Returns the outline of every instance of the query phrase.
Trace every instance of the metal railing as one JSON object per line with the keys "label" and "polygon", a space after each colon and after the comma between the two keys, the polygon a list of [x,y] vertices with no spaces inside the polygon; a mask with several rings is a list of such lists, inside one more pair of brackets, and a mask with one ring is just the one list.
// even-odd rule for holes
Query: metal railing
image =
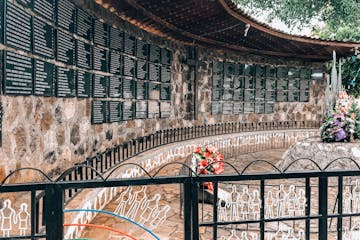
{"label": "metal railing", "polygon": [[[88,166],[93,168],[100,173],[104,173],[115,166],[123,162],[140,154],[158,147],[177,142],[199,138],[227,134],[258,131],[285,130],[288,129],[310,129],[319,128],[321,125],[321,121],[281,121],[279,122],[264,122],[252,123],[232,122],[204,125],[187,127],[161,130],[145,136],[129,140],[98,153],[94,156],[88,157],[85,161],[77,164],[83,166]],[[63,180],[69,181],[74,180],[91,180],[97,177],[95,173],[86,168],[79,167],[76,171],[69,172],[65,175],[62,176]],[[77,191],[76,189],[74,190],[69,190],[66,199],[71,199]]]}
{"label": "metal railing", "polygon": [[[51,235],[51,237],[43,234],[44,231],[48,233],[47,229],[52,229],[57,221],[53,219],[56,216],[60,216],[58,210],[51,210],[52,207],[60,208],[60,203],[54,204],[55,198],[57,198],[64,202],[72,198],[82,189],[92,185],[84,184],[87,186],[81,185],[86,182],[93,183],[98,182],[103,182],[105,187],[110,186],[108,182],[101,176],[110,169],[120,165],[129,159],[139,154],[157,147],[176,142],[189,140],[197,138],[226,134],[257,131],[318,128],[322,122],[316,121],[287,121],[283,122],[240,123],[226,123],[210,125],[196,126],[184,128],[170,129],[159,131],[149,135],[128,141],[108,149],[89,158],[85,161],[76,165],[63,173],[54,182],[42,172],[44,178],[52,183],[30,184],[24,184],[20,186],[9,186],[1,185],[0,192],[31,191],[31,239],[46,237],[48,239],[59,239]],[[230,157],[240,153],[232,148],[224,148],[225,156]],[[185,184],[185,179],[180,177],[173,181]],[[65,187],[69,182],[71,186],[76,183],[81,183],[78,187]],[[155,180],[152,178],[143,181],[150,185]],[[219,144],[218,148],[222,148],[218,141],[212,144]],[[24,239],[22,236],[12,237],[13,238]],[[253,147],[247,152],[258,149]],[[194,182],[193,179],[186,181]],[[11,174],[15,174],[16,171]],[[60,221],[64,218],[60,218]]]}
{"label": "metal railing", "polygon": [[[235,173],[219,175],[198,175],[194,174],[177,176],[155,177],[157,173],[152,174],[146,173],[147,177],[132,179],[108,179],[100,175],[100,179],[84,181],[50,181],[42,183],[16,184],[4,184],[0,186],[1,193],[22,192],[29,192],[31,196],[30,200],[31,212],[31,231],[25,235],[12,235],[8,237],[0,237],[0,239],[41,239],[58,240],[63,239],[64,231],[64,197],[66,191],[75,189],[110,188],[152,185],[161,189],[164,184],[178,184],[186,190],[182,199],[183,209],[183,220],[184,234],[183,239],[187,240],[210,239],[219,239],[221,235],[227,237],[222,239],[232,239],[228,236],[236,232],[245,236],[249,239],[268,239],[279,232],[279,226],[286,226],[293,231],[303,232],[302,239],[345,239],[346,228],[351,229],[358,233],[356,228],[360,214],[359,201],[359,196],[354,195],[349,205],[345,192],[358,193],[360,180],[360,168],[351,159],[347,159],[350,164],[355,164],[356,169],[337,171],[331,170],[331,165],[341,160],[335,160],[325,168],[314,171],[308,171],[290,172],[277,170],[266,174],[260,173],[247,173],[248,165],[243,169],[237,169]],[[282,190],[286,192],[287,196],[284,201],[295,204],[289,200],[292,190],[300,199],[302,191],[305,202],[299,212],[291,212],[289,207],[283,201],[283,208],[289,210],[281,210],[281,202],[274,205],[274,211],[269,213],[268,203],[270,192],[277,196]],[[238,208],[237,213],[232,215],[228,213],[224,215],[224,205],[229,211],[234,201],[230,198],[220,200],[220,190],[229,189],[229,194],[233,193],[236,188],[237,198],[241,198],[246,192],[255,200],[254,192],[258,192],[258,213],[251,207],[247,206],[246,211],[242,211],[245,203],[250,205],[251,200],[238,201]],[[202,187],[204,182],[212,182],[214,186],[213,199],[219,199],[209,204],[210,208],[204,209],[201,203],[201,195],[204,191]],[[40,218],[36,195],[37,190],[44,192],[43,201],[42,220]],[[44,232],[38,229],[38,221],[42,221],[45,226]],[[337,210],[333,212],[332,202],[334,202]],[[328,222],[335,221],[335,228]],[[206,227],[206,232],[200,229]],[[223,206],[222,201],[226,201]]]}

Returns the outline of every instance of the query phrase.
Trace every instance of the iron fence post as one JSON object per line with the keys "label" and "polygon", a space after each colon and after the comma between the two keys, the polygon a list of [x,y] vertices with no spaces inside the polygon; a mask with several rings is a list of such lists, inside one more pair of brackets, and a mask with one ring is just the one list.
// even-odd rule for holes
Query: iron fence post
{"label": "iron fence post", "polygon": [[319,240],[327,240],[327,234],[328,206],[328,181],[327,177],[323,176],[319,177],[319,215],[321,216],[319,220],[319,230],[318,232],[319,236]]}
{"label": "iron fence post", "polygon": [[191,240],[192,238],[192,215],[191,213],[192,209],[192,205],[191,190],[192,186],[191,179],[189,178],[185,180],[183,189],[184,189],[183,193],[184,193],[183,203],[184,209],[183,208],[184,214],[183,213],[184,218],[184,239],[187,240]]}
{"label": "iron fence post", "polygon": [[64,197],[64,193],[62,189],[55,184],[49,184],[45,189],[45,210],[44,215],[45,213],[46,231],[46,240],[63,240],[63,226],[64,220],[63,211]]}
{"label": "iron fence post", "polygon": [[344,177],[340,176],[338,178],[338,212],[339,216],[337,222],[337,228],[338,236],[338,240],[342,240],[342,227],[343,223],[342,219],[343,209],[343,178]]}
{"label": "iron fence post", "polygon": [[191,178],[191,184],[192,210],[191,215],[192,213],[192,230],[193,236],[192,240],[199,240],[199,222],[198,203],[198,197],[199,183],[193,178]]}
{"label": "iron fence post", "polygon": [[215,224],[213,226],[213,239],[216,240],[218,237],[217,225],[218,219],[218,200],[218,182],[216,181],[217,182],[213,182],[214,188],[213,209],[213,221]]}
{"label": "iron fence post", "polygon": [[265,215],[265,181],[263,178],[260,182],[260,198],[261,202],[260,215],[260,219],[262,219],[262,221],[260,223],[260,239],[263,240],[265,239],[265,221],[264,223]]}
{"label": "iron fence post", "polygon": [[311,190],[310,179],[311,178],[307,177],[305,183],[306,188],[305,191],[306,198],[307,200],[306,205],[305,214],[307,217],[305,224],[305,240],[310,240],[310,219],[309,219],[311,212]]}

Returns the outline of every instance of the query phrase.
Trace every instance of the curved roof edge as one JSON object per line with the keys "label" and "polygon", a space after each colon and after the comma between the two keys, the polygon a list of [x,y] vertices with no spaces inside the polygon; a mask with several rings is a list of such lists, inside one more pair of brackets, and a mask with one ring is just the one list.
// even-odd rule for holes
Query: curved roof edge
{"label": "curved roof edge", "polygon": [[295,41],[302,42],[310,43],[327,45],[332,44],[330,45],[337,46],[360,47],[360,41],[356,42],[332,40],[329,40],[300,35],[287,33],[278,29],[272,27],[265,23],[261,22],[248,14],[237,6],[232,0],[218,0],[229,14],[239,20],[249,24],[253,27],[259,30],[275,36]]}
{"label": "curved roof edge", "polygon": [[[101,4],[106,8],[110,8],[122,19],[136,26],[145,31],[168,40],[180,43],[186,45],[191,45],[195,43],[199,46],[217,49],[226,49],[237,52],[279,57],[302,59],[308,61],[326,61],[332,59],[332,51],[335,50],[340,58],[354,54],[355,48],[360,48],[360,42],[348,42],[325,40],[304,36],[292,35],[273,28],[253,18],[240,9],[230,0],[125,0],[121,1],[115,0],[96,0],[97,3]],[[250,24],[250,28],[248,34],[246,28]]]}

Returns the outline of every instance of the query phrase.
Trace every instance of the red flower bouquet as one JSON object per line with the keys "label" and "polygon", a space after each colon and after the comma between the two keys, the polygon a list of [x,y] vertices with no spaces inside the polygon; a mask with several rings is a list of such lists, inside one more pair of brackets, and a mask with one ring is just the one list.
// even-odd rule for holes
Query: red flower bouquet
{"label": "red flower bouquet", "polygon": [[[218,152],[218,150],[214,147],[210,146],[207,146],[203,147],[196,147],[193,153],[193,160],[196,164],[196,173],[200,175],[203,174],[220,174],[224,173],[224,160],[222,154]],[[211,182],[205,182],[203,187],[209,190],[214,190]]]}

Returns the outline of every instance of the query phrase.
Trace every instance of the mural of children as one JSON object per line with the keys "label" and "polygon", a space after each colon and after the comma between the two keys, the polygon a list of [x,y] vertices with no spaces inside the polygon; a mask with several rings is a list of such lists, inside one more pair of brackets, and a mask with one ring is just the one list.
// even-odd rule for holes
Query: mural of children
{"label": "mural of children", "polygon": [[243,188],[243,192],[240,196],[240,202],[239,200],[240,206],[240,212],[242,216],[243,219],[247,220],[248,218],[249,213],[250,209],[250,205],[251,197],[248,191],[248,188],[246,187]]}
{"label": "mural of children", "polygon": [[305,240],[305,235],[304,230],[300,229],[298,232],[298,239],[301,240]]}
{"label": "mural of children", "polygon": [[230,221],[234,221],[239,220],[239,215],[238,211],[239,203],[238,203],[240,196],[236,189],[236,187],[234,184],[232,187],[232,190],[230,194],[231,196],[230,202],[227,203],[228,206],[227,206],[230,210]]}
{"label": "mural of children", "polygon": [[343,212],[346,213],[351,213],[351,205],[352,195],[350,191],[350,187],[348,186],[346,186],[345,191],[343,194],[344,208]]}
{"label": "mural of children", "polygon": [[3,237],[9,237],[10,235],[10,231],[12,231],[12,225],[17,223],[16,214],[15,210],[11,207],[11,201],[8,199],[4,201],[4,205],[2,209],[0,209],[0,215],[1,219],[0,230],[2,231],[3,235]]}
{"label": "mural of children", "polygon": [[276,202],[274,198],[273,199],[272,191],[268,191],[267,198],[266,196],[265,203],[265,218],[274,218],[274,213],[273,209],[275,205],[276,207]]}
{"label": "mural of children", "polygon": [[18,222],[18,226],[19,230],[21,236],[25,236],[26,235],[26,231],[28,228],[30,224],[30,215],[28,211],[28,206],[26,203],[22,203],[20,206],[19,212],[16,214],[16,218]]}
{"label": "mural of children", "polygon": [[288,231],[288,233],[286,237],[287,240],[298,240],[294,234],[294,232],[293,228],[289,228]]}
{"label": "mural of children", "polygon": [[286,203],[287,203],[288,215],[291,216],[295,216],[295,207],[297,200],[297,195],[295,191],[295,187],[294,185],[290,185],[289,192],[287,196]]}
{"label": "mural of children", "polygon": [[154,212],[158,210],[159,205],[159,201],[161,197],[161,195],[159,194],[155,194],[155,196],[147,201],[143,202],[143,203],[140,209],[142,210],[142,214],[141,212],[139,223],[142,224],[146,223],[154,213]]}
{"label": "mural of children", "polygon": [[307,200],[305,196],[305,191],[302,189],[299,190],[299,195],[297,199],[296,206],[296,214],[299,216],[304,216],[305,214],[305,209],[307,205]]}
{"label": "mural of children", "polygon": [[219,199],[218,204],[218,210],[219,214],[218,219],[221,223],[221,221],[224,221],[222,222],[227,221],[227,210],[226,203],[224,199]]}
{"label": "mural of children", "polygon": [[360,211],[360,180],[356,180],[355,186],[352,192],[353,202],[353,213],[359,213]]}
{"label": "mural of children", "polygon": [[253,198],[252,196],[250,207],[252,211],[254,219],[258,220],[259,218],[260,220],[260,215],[261,201],[259,196],[259,192],[258,190],[254,190],[253,193]]}
{"label": "mural of children", "polygon": [[147,198],[146,193],[146,186],[142,186],[141,190],[134,192],[133,197],[131,204],[132,204],[129,210],[126,214],[126,216],[133,220],[136,218],[137,214],[138,211],[143,202],[146,201]]}
{"label": "mural of children", "polygon": [[237,236],[236,232],[237,231],[233,229],[232,231],[231,229],[231,234],[228,239],[229,240],[239,240],[241,239]]}
{"label": "mural of children", "polygon": [[170,206],[167,205],[163,207],[158,211],[154,214],[153,219],[150,223],[150,227],[148,227],[152,230],[156,228],[164,222],[162,221],[165,221],[167,214],[170,209]]}
{"label": "mural of children", "polygon": [[128,187],[126,190],[121,193],[119,198],[116,201],[120,203],[118,205],[114,212],[122,216],[124,216],[125,215],[127,206],[130,205],[130,204],[132,200],[132,187]]}
{"label": "mural of children", "polygon": [[284,185],[281,184],[280,187],[279,191],[276,194],[276,209],[277,217],[284,217],[286,216],[286,212],[285,203],[287,194],[286,193],[284,189]]}
{"label": "mural of children", "polygon": [[247,231],[246,233],[245,231],[241,233],[241,238],[239,239],[244,240],[248,240],[247,233]]}

